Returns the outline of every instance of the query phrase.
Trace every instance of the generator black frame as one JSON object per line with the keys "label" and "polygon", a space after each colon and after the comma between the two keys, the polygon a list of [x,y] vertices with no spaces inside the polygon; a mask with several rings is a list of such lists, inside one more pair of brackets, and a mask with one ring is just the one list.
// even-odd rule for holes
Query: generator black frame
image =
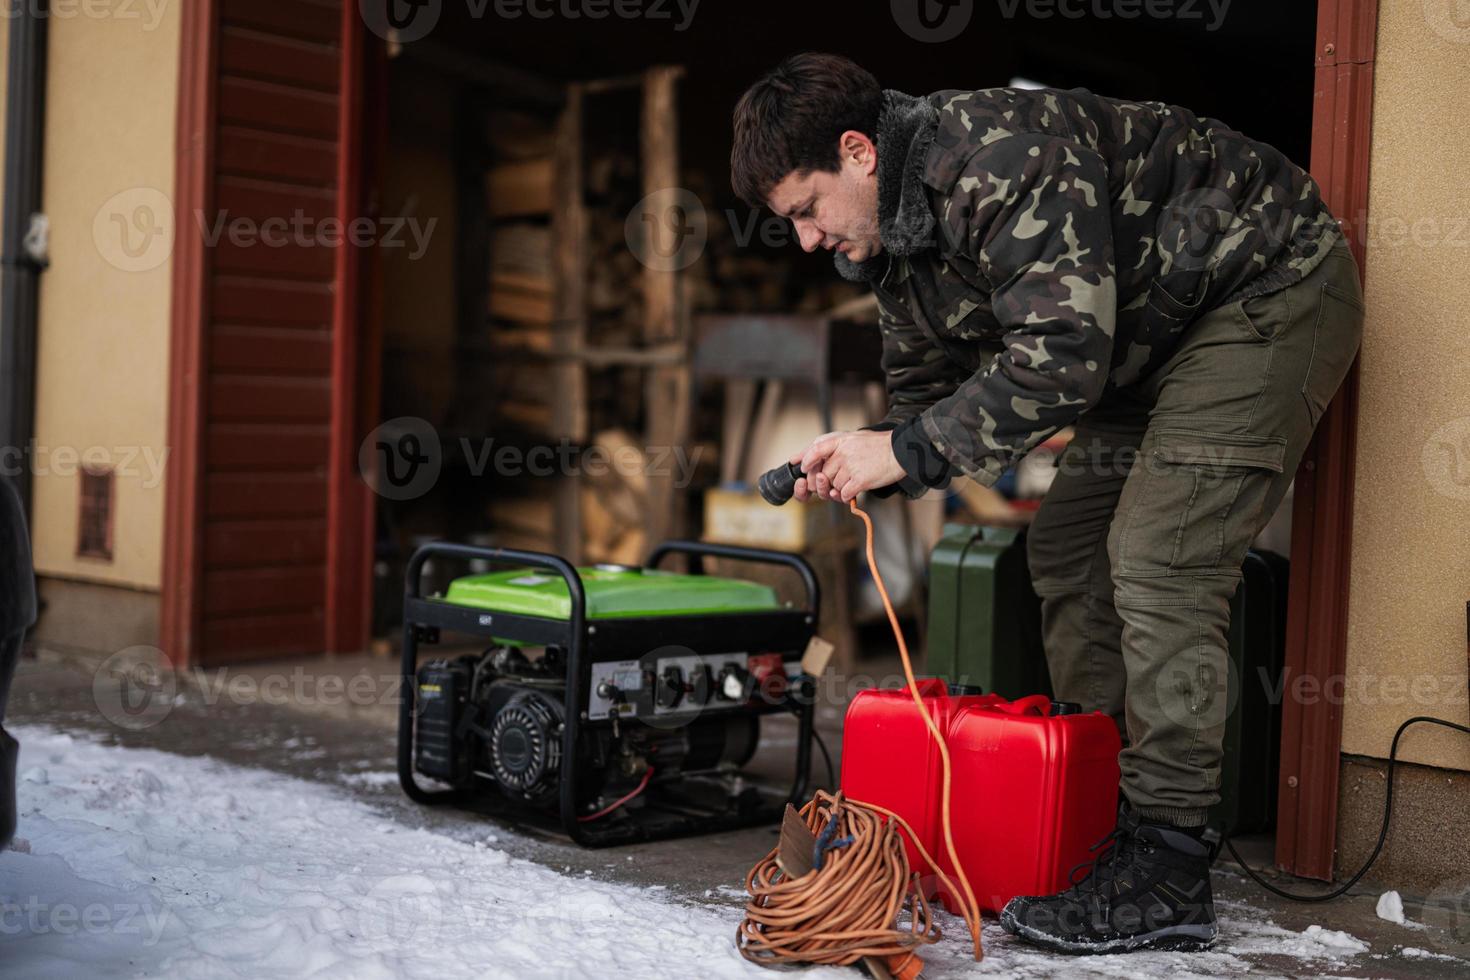
{"label": "generator black frame", "polygon": [[[687,554],[692,574],[702,574],[704,556],[786,566],[800,574],[806,593],[807,608],[733,613],[617,618],[587,621],[585,592],[577,569],[564,558],[546,553],[439,542],[426,543],[415,551],[406,567],[397,760],[400,785],[410,798],[424,805],[464,802],[479,795],[472,789],[426,790],[416,783],[413,758],[419,645],[438,643],[440,630],[562,648],[566,657],[566,705],[558,808],[561,829],[581,846],[598,847],[766,824],[779,820],[787,802],[800,806],[809,781],[815,700],[814,678],[795,678],[780,701],[757,698],[742,708],[722,709],[718,715],[794,713],[798,720],[797,752],[791,792],[782,801],[741,811],[717,811],[689,802],[681,808],[660,807],[656,822],[633,810],[608,823],[579,821],[575,813],[579,738],[583,730],[613,726],[613,720],[589,720],[585,707],[592,663],[628,659],[630,651],[678,644],[699,652],[763,650],[801,653],[817,629],[821,590],[811,566],[800,556],[785,552],[671,539],[652,550],[644,566],[653,570],[669,554]],[[539,568],[559,574],[567,583],[571,606],[567,620],[500,612],[456,604],[421,594],[424,562],[435,557],[468,561],[485,561]],[[505,800],[516,813],[536,812],[533,808]],[[635,718],[620,724],[642,724]]]}

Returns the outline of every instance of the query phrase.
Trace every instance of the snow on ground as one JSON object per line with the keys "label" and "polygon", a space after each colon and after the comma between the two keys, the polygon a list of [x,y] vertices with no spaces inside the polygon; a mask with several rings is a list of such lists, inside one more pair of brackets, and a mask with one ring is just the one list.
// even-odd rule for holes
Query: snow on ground
{"label": "snow on ground", "polygon": [[[0,855],[0,970],[7,977],[107,976],[433,978],[608,977],[679,978],[773,977],[740,957],[732,944],[744,894],[715,882],[715,904],[680,903],[661,890],[574,877],[508,855],[481,841],[469,845],[422,829],[405,828],[343,789],[198,758],[102,745],[46,729],[21,729],[21,815],[16,850]],[[1314,926],[1300,933],[1276,927],[1245,907],[1225,907],[1222,944],[1203,954],[1153,952],[1078,959],[1061,958],[1021,945],[987,920],[985,962],[971,962],[962,922],[944,915],[945,941],[926,951],[927,977],[996,976],[1197,977],[1249,972],[1262,956],[1289,957],[1316,974],[1345,965],[1368,948],[1352,936]],[[829,968],[801,972],[809,980],[855,977],[855,971]]]}
{"label": "snow on ground", "polygon": [[1379,918],[1401,925],[1406,923],[1401,896],[1397,891],[1391,890],[1381,894],[1376,906],[1376,913]]}

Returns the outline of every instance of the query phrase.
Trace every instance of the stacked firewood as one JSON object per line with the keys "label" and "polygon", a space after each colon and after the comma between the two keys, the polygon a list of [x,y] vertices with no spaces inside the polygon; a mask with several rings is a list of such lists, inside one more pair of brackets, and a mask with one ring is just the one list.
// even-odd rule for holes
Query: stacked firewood
{"label": "stacked firewood", "polygon": [[[580,459],[580,492],[585,561],[639,564],[647,552],[648,458],[638,442],[625,429],[613,428],[598,433]],[[525,496],[499,495],[490,502],[489,514],[497,546],[548,551],[554,540],[555,511],[551,493],[543,492]]]}

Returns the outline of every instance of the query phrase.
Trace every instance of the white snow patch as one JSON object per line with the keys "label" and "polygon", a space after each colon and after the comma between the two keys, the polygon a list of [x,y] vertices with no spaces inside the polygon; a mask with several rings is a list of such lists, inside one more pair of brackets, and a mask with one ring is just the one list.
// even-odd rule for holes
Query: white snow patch
{"label": "white snow patch", "polygon": [[396,771],[369,771],[344,774],[339,777],[340,782],[348,785],[366,788],[378,788],[397,785],[400,780]]}
{"label": "white snow patch", "polygon": [[1376,908],[1376,913],[1379,918],[1396,924],[1403,925],[1405,921],[1402,899],[1399,893],[1393,889],[1380,895]]}
{"label": "white snow patch", "polygon": [[[32,852],[0,854],[0,960],[8,977],[138,975],[387,978],[634,976],[653,978],[770,977],[742,959],[732,943],[739,911],[685,904],[640,888],[563,875],[488,847],[477,848],[427,831],[396,826],[340,789],[269,773],[153,751],[107,747],[36,727],[17,730],[24,760],[48,759],[50,782],[21,784],[20,828]],[[850,977],[848,970],[826,969],[803,973],[814,980]]]}
{"label": "white snow patch", "polygon": [[[340,787],[156,751],[108,747],[38,727],[17,731],[26,763],[47,762],[50,782],[21,784],[21,829],[31,852],[0,854],[0,958],[6,977],[175,975],[192,977],[497,978],[620,976],[713,980],[775,976],[741,959],[733,940],[746,895],[730,883],[710,882],[714,905],[674,899],[666,888],[642,888],[559,873],[492,848],[493,833],[468,843],[395,823]],[[1221,942],[1207,953],[1148,952],[1079,958],[1052,955],[1007,936],[993,919],[984,923],[985,961],[974,963],[963,922],[941,913],[942,942],[923,951],[930,980],[996,975],[1032,980],[1057,976],[1184,980],[1254,972],[1257,959],[1309,961],[1300,972],[1316,972],[1367,950],[1367,944],[1347,934],[1314,926],[1300,933],[1278,927],[1247,906],[1222,902]],[[846,968],[802,970],[802,980],[847,980],[857,974]]]}
{"label": "white snow patch", "polygon": [[1343,931],[1327,929],[1315,924],[1308,927],[1302,934],[1306,938],[1330,949],[1339,950],[1354,954],[1366,952],[1369,948],[1369,944]]}
{"label": "white snow patch", "polygon": [[1456,957],[1443,953],[1423,949],[1414,947],[1403,947],[1400,952],[1403,955],[1410,958],[1423,959],[1432,959],[1456,962],[1463,962]]}

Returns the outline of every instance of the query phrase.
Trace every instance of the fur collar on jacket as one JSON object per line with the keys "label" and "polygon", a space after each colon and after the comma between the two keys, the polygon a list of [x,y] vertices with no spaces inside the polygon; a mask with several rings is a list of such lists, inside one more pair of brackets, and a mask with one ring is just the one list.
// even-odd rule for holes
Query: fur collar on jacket
{"label": "fur collar on jacket", "polygon": [[926,98],[909,96],[894,90],[885,90],[878,123],[877,148],[878,209],[879,235],[884,251],[861,263],[855,263],[840,253],[833,254],[838,273],[855,282],[875,280],[886,270],[889,256],[910,255],[932,245],[935,220],[930,207],[923,178],[928,154],[938,128],[939,112]]}

